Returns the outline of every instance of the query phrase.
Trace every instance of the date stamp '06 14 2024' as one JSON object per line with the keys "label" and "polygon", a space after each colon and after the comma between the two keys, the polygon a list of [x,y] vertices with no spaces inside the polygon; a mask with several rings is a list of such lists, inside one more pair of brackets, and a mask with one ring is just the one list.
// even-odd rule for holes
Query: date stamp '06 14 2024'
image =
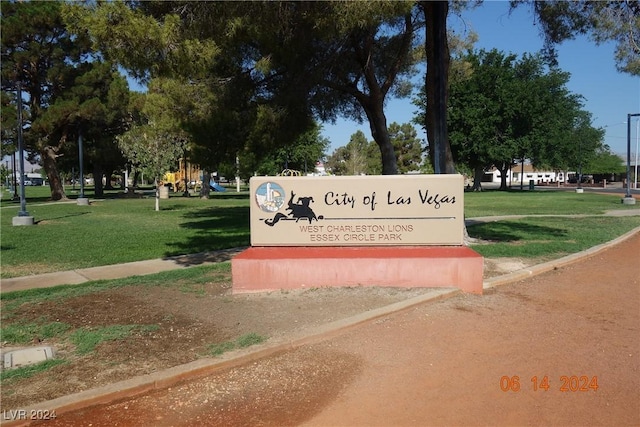
{"label": "date stamp '06 14 2024'", "polygon": [[[595,392],[599,389],[597,376],[576,375],[568,376],[564,375],[559,377],[559,382],[552,384],[547,375],[540,377],[536,376],[530,377],[531,389],[533,392],[554,390],[562,392]],[[500,389],[504,392],[520,392],[524,386],[521,381],[519,376],[502,376],[499,383]]]}
{"label": "date stamp '06 14 2024'", "polygon": [[51,420],[56,419],[56,410],[33,410],[17,409],[15,410],[2,410],[2,420],[5,421],[28,420]]}

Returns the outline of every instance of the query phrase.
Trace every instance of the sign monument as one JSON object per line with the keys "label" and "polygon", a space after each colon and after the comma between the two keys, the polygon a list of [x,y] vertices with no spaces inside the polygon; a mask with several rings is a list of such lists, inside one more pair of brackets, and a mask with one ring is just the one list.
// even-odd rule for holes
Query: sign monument
{"label": "sign monument", "polygon": [[265,290],[326,286],[403,286],[408,287],[457,286],[468,292],[482,293],[482,257],[463,245],[464,213],[464,184],[461,175],[395,175],[385,176],[306,177],[253,177],[250,181],[250,205],[251,248],[240,254],[232,262],[233,292],[251,292]]}

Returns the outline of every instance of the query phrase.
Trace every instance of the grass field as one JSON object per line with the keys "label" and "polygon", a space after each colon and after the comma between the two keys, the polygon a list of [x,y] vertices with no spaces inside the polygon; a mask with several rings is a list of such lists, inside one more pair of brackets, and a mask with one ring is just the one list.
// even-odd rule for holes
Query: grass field
{"label": "grass field", "polygon": [[[3,197],[0,222],[1,230],[1,274],[3,278],[180,255],[249,245],[249,192],[212,193],[210,199],[177,196],[160,200],[160,212],[155,212],[153,197],[136,199],[116,198],[114,193],[107,193],[107,198],[95,200],[88,206],[79,206],[73,201],[65,203],[47,202],[48,193],[46,187],[27,187],[27,210],[37,224],[32,227],[12,227],[12,220],[20,205]],[[573,252],[610,240],[639,225],[640,217],[620,218],[550,218],[544,217],[505,221],[471,226],[468,230],[471,236],[488,240],[494,244],[473,247],[485,256],[535,256]],[[499,215],[598,215],[607,210],[635,208],[620,204],[620,196],[554,191],[499,192],[465,193],[465,214],[466,218]],[[92,198],[90,190],[84,194]]]}

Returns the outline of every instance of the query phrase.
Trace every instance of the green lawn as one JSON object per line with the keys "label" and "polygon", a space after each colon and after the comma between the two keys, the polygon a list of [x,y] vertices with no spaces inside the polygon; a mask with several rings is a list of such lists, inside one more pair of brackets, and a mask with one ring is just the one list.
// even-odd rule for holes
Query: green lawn
{"label": "green lawn", "polygon": [[17,214],[18,206],[2,208],[1,229],[1,251],[2,277],[9,277],[149,259],[249,245],[249,222],[248,193],[239,193],[214,193],[209,199],[174,197],[160,201],[160,212],[154,211],[154,198],[136,199],[107,199],[94,201],[88,206],[79,206],[74,203],[27,203],[27,210],[36,222],[36,226],[12,227],[12,217]]}
{"label": "green lawn", "polygon": [[638,207],[631,205],[625,205],[621,203],[622,194],[612,195],[589,193],[578,194],[572,191],[511,191],[507,192],[497,191],[469,192],[465,193],[465,216],[468,218],[501,215],[543,215],[547,214],[558,215],[601,214],[607,210],[620,209],[633,209]]}
{"label": "green lawn", "polygon": [[[7,191],[3,196],[0,222],[1,230],[1,274],[3,278],[149,259],[249,245],[249,192],[213,193],[208,201],[195,197],[186,198],[177,196],[161,200],[159,212],[154,211],[154,201],[152,197],[141,199],[115,198],[113,193],[86,206],[78,206],[75,202],[63,203],[46,202],[47,187],[27,187],[27,210],[37,224],[31,227],[12,227],[12,219],[18,212],[19,204],[6,199]],[[494,250],[506,255],[491,255],[486,247],[478,247],[478,251],[488,256],[514,256],[513,251],[524,251],[523,245],[533,247],[538,235],[544,235],[544,240],[555,239],[562,250],[573,251],[614,238],[640,224],[640,217],[627,218],[604,218],[599,223],[587,218],[567,219],[527,219],[499,223],[501,228],[495,225],[469,227],[470,236],[499,241],[503,248],[496,244]],[[631,209],[635,207],[621,205],[619,195],[614,196],[557,191],[502,192],[465,193],[465,214],[467,218],[496,215],[600,214],[609,209]],[[543,245],[537,252],[554,249]],[[582,242],[578,246],[569,243],[577,239]],[[576,237],[575,233],[583,233],[583,237]],[[93,197],[88,190],[85,195]]]}

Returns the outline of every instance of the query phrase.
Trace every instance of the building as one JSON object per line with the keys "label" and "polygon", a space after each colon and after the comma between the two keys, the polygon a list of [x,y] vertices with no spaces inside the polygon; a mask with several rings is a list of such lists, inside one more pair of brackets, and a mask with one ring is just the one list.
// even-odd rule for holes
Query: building
{"label": "building", "polygon": [[[574,172],[561,171],[539,170],[535,168],[530,164],[524,164],[524,167],[518,163],[512,167],[507,173],[507,185],[513,185],[528,184],[533,180],[535,185],[564,183],[568,180],[569,175]],[[501,183],[501,174],[498,169],[493,168],[484,174],[483,182]]]}

